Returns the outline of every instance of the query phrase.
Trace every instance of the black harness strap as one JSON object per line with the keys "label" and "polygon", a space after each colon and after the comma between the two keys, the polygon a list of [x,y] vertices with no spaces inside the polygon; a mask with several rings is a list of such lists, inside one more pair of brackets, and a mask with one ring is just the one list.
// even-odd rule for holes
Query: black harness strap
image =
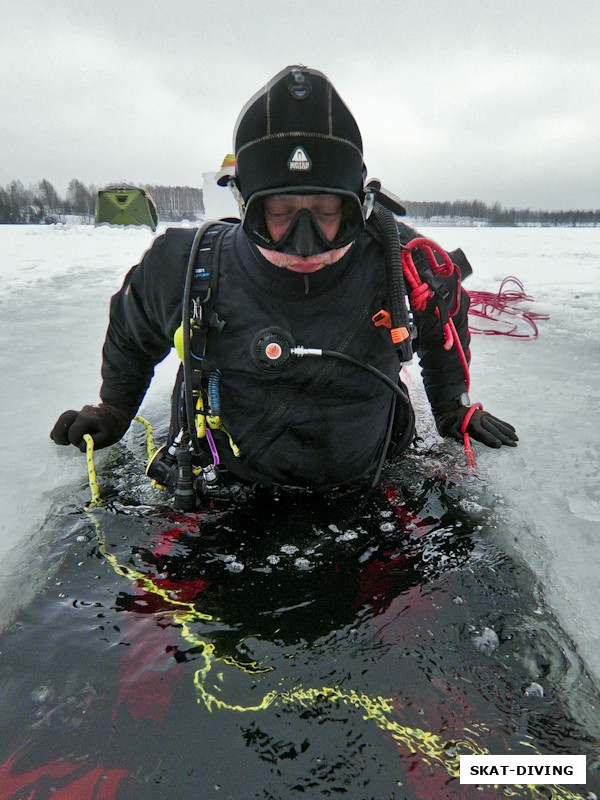
{"label": "black harness strap", "polygon": [[227,230],[231,227],[232,223],[217,221],[207,221],[197,231],[193,241],[188,260],[182,307],[183,359],[183,394],[185,414],[182,421],[189,434],[195,455],[199,458],[202,466],[207,466],[211,461],[198,440],[195,423],[194,380],[194,370],[192,366],[192,346],[198,358],[203,358],[208,328],[211,323],[222,329],[224,322],[216,319],[216,315],[212,310],[218,282],[218,261],[221,242]]}

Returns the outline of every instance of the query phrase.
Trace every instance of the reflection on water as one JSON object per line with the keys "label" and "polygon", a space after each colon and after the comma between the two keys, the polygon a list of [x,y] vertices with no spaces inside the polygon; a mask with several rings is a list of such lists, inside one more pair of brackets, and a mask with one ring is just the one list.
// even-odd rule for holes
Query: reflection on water
{"label": "reflection on water", "polygon": [[494,544],[494,505],[483,489],[439,478],[431,458],[408,457],[403,466],[389,471],[381,488],[367,494],[341,493],[324,496],[267,491],[241,492],[232,499],[213,499],[199,512],[186,516],[134,506],[130,467],[117,447],[104,466],[117,490],[127,474],[130,496],[121,492],[111,511],[68,509],[50,520],[44,537],[52,553],[45,583],[0,641],[4,698],[0,726],[0,799],[9,800],[75,797],[79,800],[193,797],[237,798],[346,797],[351,799],[503,797],[509,790],[460,786],[456,774],[460,753],[587,753],[589,784],[584,787],[510,787],[515,797],[581,798],[598,789],[597,694],[570,642],[541,603],[531,573]]}

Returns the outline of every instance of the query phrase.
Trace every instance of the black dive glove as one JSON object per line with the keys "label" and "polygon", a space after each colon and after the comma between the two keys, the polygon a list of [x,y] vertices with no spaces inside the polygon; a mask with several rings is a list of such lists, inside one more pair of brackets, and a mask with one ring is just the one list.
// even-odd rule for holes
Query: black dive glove
{"label": "black dive glove", "polygon": [[[517,445],[518,437],[513,426],[499,419],[483,409],[477,408],[473,413],[468,423],[466,432],[473,438],[492,448],[498,448],[503,445],[513,447]],[[453,410],[436,416],[436,422],[439,433],[443,436],[452,438],[462,441],[463,437],[461,427],[470,406],[461,406]]]}
{"label": "black dive glove", "polygon": [[93,439],[95,449],[100,449],[115,443],[120,440],[127,430],[138,408],[117,405],[111,402],[103,401],[98,405],[92,406],[86,405],[79,411],[69,410],[61,414],[50,434],[50,438],[58,445],[67,445],[72,444],[85,453],[87,445],[83,439],[83,434],[90,434]]}

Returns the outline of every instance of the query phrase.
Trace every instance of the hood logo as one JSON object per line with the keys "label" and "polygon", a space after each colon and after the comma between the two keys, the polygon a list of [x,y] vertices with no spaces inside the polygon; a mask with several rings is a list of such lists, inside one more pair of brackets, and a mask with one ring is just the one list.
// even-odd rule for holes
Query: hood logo
{"label": "hood logo", "polygon": [[305,172],[310,170],[312,166],[312,162],[303,147],[297,146],[293,152],[288,162],[288,167],[290,171],[301,171]]}

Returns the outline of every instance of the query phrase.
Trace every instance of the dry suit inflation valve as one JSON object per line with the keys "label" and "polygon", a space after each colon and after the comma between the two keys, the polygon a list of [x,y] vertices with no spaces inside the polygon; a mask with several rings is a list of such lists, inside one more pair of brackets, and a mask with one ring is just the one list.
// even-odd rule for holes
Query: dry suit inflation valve
{"label": "dry suit inflation valve", "polygon": [[265,371],[272,372],[283,370],[288,366],[293,354],[294,341],[290,333],[281,328],[273,326],[262,330],[256,335],[251,344],[251,356],[256,365]]}

